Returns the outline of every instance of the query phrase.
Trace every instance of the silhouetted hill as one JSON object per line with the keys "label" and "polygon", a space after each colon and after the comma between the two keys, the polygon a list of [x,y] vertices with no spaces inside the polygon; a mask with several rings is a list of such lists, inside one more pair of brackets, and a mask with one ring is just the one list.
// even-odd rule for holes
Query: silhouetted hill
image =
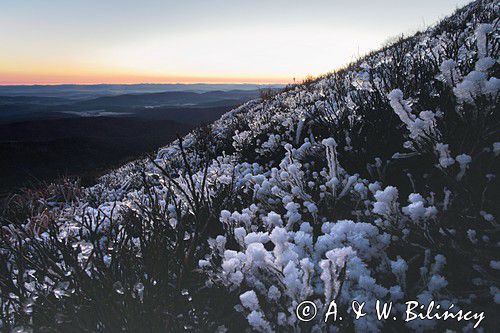
{"label": "silhouetted hill", "polygon": [[72,103],[70,99],[58,97],[51,97],[29,96],[0,96],[0,105],[7,105],[38,104],[46,105],[63,104]]}
{"label": "silhouetted hill", "polygon": [[256,90],[270,88],[279,88],[284,86],[279,84],[268,85],[246,84],[205,84],[202,83],[198,84],[107,84],[85,85],[72,84],[54,85],[22,85],[0,86],[0,96],[28,96],[51,97],[60,97],[77,100],[83,99],[87,99],[105,96],[115,96],[125,94],[130,94],[153,93],[175,91],[188,91],[201,93],[211,91],[250,90]]}
{"label": "silhouetted hill", "polygon": [[[155,118],[160,114],[162,119],[169,119],[176,120],[178,116],[185,118],[178,108],[205,108],[212,111],[218,108],[238,105],[259,96],[259,90],[231,90],[229,91],[192,92],[186,91],[137,94],[127,94],[115,96],[108,96],[75,101],[67,98],[29,96],[0,96],[0,124],[49,118],[65,118],[79,116],[96,116],[100,115],[111,116],[129,116],[133,115],[142,118],[144,113],[151,115],[150,110],[161,111],[156,113]],[[196,116],[191,113],[187,122],[191,123],[196,122]],[[203,118],[204,121],[217,119],[214,117]],[[172,115],[167,115],[172,110]]]}
{"label": "silhouetted hill", "polygon": [[169,120],[143,120],[135,118],[97,117],[82,118],[52,119],[40,121],[24,122],[0,126],[0,172],[2,179],[0,186],[0,193],[10,190],[14,190],[20,186],[28,186],[33,185],[40,181],[49,181],[63,175],[75,175],[85,178],[92,178],[109,168],[120,164],[144,154],[150,152],[171,141],[178,135],[185,134],[193,125],[182,124]]}
{"label": "silhouetted hill", "polygon": [[170,92],[139,94],[127,94],[116,96],[108,96],[79,102],[72,104],[72,107],[89,108],[118,107],[149,106],[158,106],[171,105],[169,106],[195,105],[218,102],[228,100],[232,101],[237,100],[242,102],[259,97],[259,92],[255,90],[253,91],[233,90],[231,91],[216,91],[203,93],[189,92]]}

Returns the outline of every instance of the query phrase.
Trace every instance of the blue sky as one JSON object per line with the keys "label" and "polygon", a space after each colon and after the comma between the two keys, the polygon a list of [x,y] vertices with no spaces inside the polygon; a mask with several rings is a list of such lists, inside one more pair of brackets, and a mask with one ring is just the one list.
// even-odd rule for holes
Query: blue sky
{"label": "blue sky", "polygon": [[0,83],[57,83],[150,82],[281,82],[309,75],[317,75],[332,70],[381,45],[390,38],[402,33],[408,34],[433,23],[469,1],[456,0],[344,1],[339,0],[281,1],[238,1],[209,0],[201,1],[186,0],[172,1],[146,0],[141,1],[113,0],[62,1],[58,0],[2,0],[0,4]]}

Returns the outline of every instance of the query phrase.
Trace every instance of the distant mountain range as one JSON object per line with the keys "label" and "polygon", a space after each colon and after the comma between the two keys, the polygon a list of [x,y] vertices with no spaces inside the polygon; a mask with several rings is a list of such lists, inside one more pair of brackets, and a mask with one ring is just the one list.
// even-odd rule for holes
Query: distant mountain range
{"label": "distant mountain range", "polygon": [[[98,116],[123,116],[152,117],[151,111],[155,111],[157,117],[160,110],[164,114],[169,113],[166,109],[179,108],[211,108],[237,105],[259,97],[260,90],[224,90],[216,90],[205,92],[183,91],[171,91],[151,93],[131,93],[120,95],[114,95],[74,99],[68,98],[63,92],[62,97],[55,97],[32,95],[16,95],[0,96],[0,123],[8,123],[38,119],[44,119]],[[173,116],[183,116],[172,109],[173,114],[166,118],[176,120]]]}
{"label": "distant mountain range", "polygon": [[267,85],[247,84],[201,84],[108,84],[86,85],[22,85],[0,86],[0,96],[21,96],[44,97],[61,97],[71,99],[87,99],[105,96],[113,96],[127,94],[158,93],[161,92],[196,92],[200,93],[214,91],[247,90],[256,90],[272,88],[280,88],[284,86],[280,84]]}

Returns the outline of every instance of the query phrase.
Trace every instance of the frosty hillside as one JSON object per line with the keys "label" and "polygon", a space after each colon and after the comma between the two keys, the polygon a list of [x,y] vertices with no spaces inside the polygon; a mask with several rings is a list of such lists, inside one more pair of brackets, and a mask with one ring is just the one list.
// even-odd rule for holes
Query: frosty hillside
{"label": "frosty hillside", "polygon": [[[499,326],[500,295],[499,160],[500,156],[499,108],[500,73],[499,6],[495,1],[478,0],[428,30],[403,39],[333,73],[242,105],[211,125],[199,129],[160,150],[155,159],[133,162],[101,178],[94,187],[83,189],[70,182],[13,198],[2,218],[0,281],[3,330],[25,331],[120,331],[189,331],[330,332],[339,331],[376,332],[381,331],[472,330],[475,322],[451,320],[403,320],[405,301],[415,300],[424,305],[433,300],[442,307],[484,312],[485,317],[480,326],[487,333]],[[377,320],[373,311],[357,321],[347,312],[343,321],[326,323],[320,318],[307,322],[298,321],[294,310],[303,299],[313,301],[321,312],[335,299],[344,312],[352,300],[366,303],[366,311],[374,310],[376,300],[394,301],[393,315],[399,320]]]}

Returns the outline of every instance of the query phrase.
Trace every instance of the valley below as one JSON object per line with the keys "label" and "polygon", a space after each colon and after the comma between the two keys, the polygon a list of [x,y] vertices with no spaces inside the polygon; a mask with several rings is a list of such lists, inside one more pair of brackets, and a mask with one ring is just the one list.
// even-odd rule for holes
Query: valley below
{"label": "valley below", "polygon": [[[227,111],[249,100],[259,96],[259,90],[245,85],[228,86],[194,85],[163,85],[111,86],[104,85],[92,87],[78,86],[0,87],[0,165],[1,180],[0,195],[4,196],[23,187],[36,187],[64,176],[78,176],[84,185],[90,185],[103,173],[126,162],[149,154],[196,127],[211,123]],[[159,92],[160,88],[171,91]],[[219,87],[227,90],[212,90]]]}

